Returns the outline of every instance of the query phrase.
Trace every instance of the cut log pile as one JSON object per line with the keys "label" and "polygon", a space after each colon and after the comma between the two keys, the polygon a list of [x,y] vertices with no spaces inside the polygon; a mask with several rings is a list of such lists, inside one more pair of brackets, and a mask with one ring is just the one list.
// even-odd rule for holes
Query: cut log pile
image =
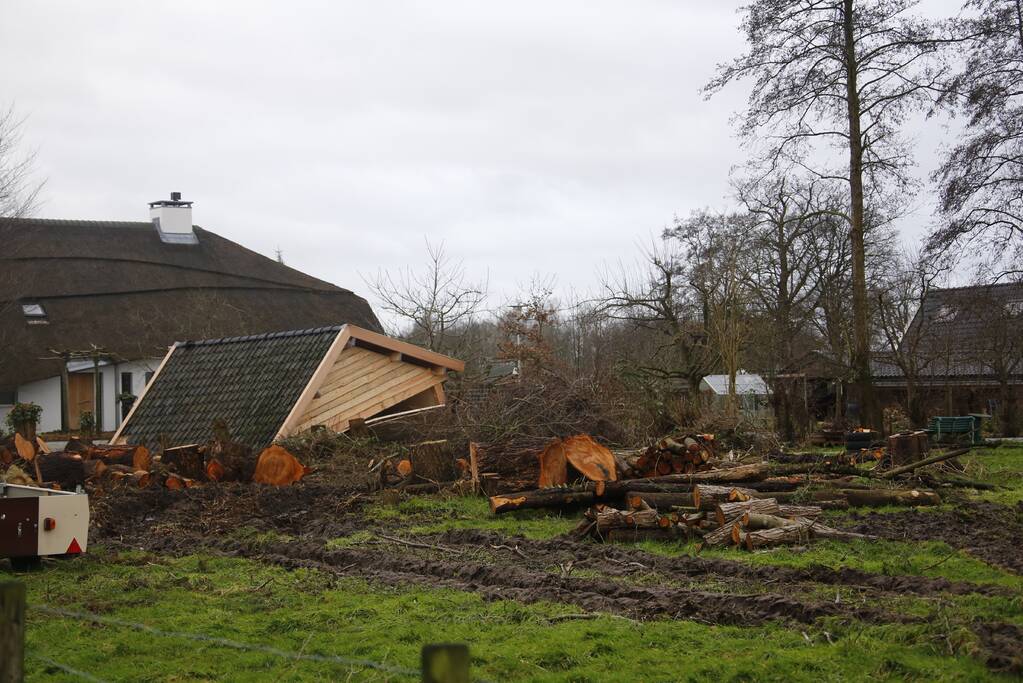
{"label": "cut log pile", "polygon": [[[892,481],[929,464],[948,460],[966,451],[960,450],[915,460],[897,468],[880,471],[856,466],[853,453],[840,457],[789,457],[780,462],[737,464],[707,462],[686,472],[631,479],[625,478],[581,482],[573,485],[548,487],[490,496],[490,510],[496,515],[524,509],[586,507],[584,519],[576,533],[602,540],[687,539],[699,538],[703,547],[735,545],[750,549],[805,542],[814,538],[845,539],[866,537],[835,529],[821,522],[823,511],[854,507],[917,506],[939,505],[943,499],[933,490],[892,485]],[[913,436],[912,454],[921,453],[918,437]],[[637,459],[651,451],[634,455]]]}
{"label": "cut log pile", "polygon": [[691,434],[676,438],[666,437],[637,454],[616,454],[616,460],[622,478],[644,478],[692,472],[709,469],[716,458],[714,436],[709,434]]}
{"label": "cut log pile", "polygon": [[779,503],[776,499],[751,497],[749,489],[696,485],[689,495],[692,504],[657,508],[642,494],[627,495],[628,508],[622,509],[599,503],[586,510],[583,521],[575,531],[576,536],[611,542],[633,542],[645,540],[699,540],[699,548],[735,546],[751,550],[782,545],[804,544],[815,538],[842,540],[869,539],[873,537],[835,529],[820,522],[822,507],[812,505],[792,505]]}
{"label": "cut log pile", "polygon": [[611,481],[676,474],[693,473],[711,468],[716,458],[714,436],[706,433],[664,438],[646,448],[614,452],[587,435],[580,434],[541,442],[532,439],[504,444],[470,443],[470,458],[463,458],[463,478],[469,480],[472,490],[483,490],[489,494],[523,490],[532,486],[546,487],[560,486],[579,481]]}
{"label": "cut log pile", "polygon": [[[940,495],[930,490],[882,488],[856,482],[845,467],[832,468],[833,477],[819,471],[812,474],[804,467],[804,476],[790,476],[798,466],[787,465],[777,466],[764,463],[683,475],[672,475],[651,478],[608,482],[588,482],[572,486],[554,487],[490,496],[490,508],[495,515],[523,509],[554,508],[600,503],[617,504],[642,499],[652,506],[661,508],[690,507],[704,511],[712,510],[724,497],[741,495],[748,498],[771,499],[789,504],[809,503],[823,509],[844,509],[850,507],[876,507],[890,505],[913,506],[941,504]],[[784,472],[788,475],[770,476],[775,472]]]}
{"label": "cut log pile", "polygon": [[257,457],[248,447],[233,442],[216,439],[207,444],[197,444],[166,449],[163,453],[154,455],[144,446],[118,445],[96,445],[76,439],[70,439],[62,451],[48,452],[41,440],[34,448],[16,434],[11,440],[17,454],[13,455],[6,444],[0,445],[0,468],[8,471],[5,481],[71,491],[79,487],[96,491],[122,487],[145,488],[156,486],[177,490],[203,483],[221,481],[248,481],[281,486],[298,481],[311,471],[284,449],[275,445],[263,450]]}

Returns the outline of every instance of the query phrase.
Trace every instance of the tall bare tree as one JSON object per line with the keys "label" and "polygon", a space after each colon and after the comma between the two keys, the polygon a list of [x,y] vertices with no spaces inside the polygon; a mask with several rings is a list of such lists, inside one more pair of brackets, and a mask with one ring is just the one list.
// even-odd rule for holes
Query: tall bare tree
{"label": "tall bare tree", "polygon": [[409,267],[395,275],[381,270],[372,278],[363,279],[381,303],[382,308],[395,316],[407,329],[398,331],[425,345],[432,350],[458,354],[460,341],[458,332],[474,319],[481,309],[486,299],[488,286],[486,279],[477,281],[470,279],[462,262],[451,259],[445,251],[444,244],[434,245],[427,240],[427,264],[419,271]]}
{"label": "tall bare tree", "polygon": [[[763,138],[767,144],[766,159],[773,163],[796,162],[823,177],[843,179],[848,185],[847,220],[851,250],[855,380],[868,422],[879,426],[880,417],[873,394],[870,358],[871,340],[866,279],[866,213],[872,194],[893,183],[908,190],[913,183],[907,171],[911,158],[899,133],[909,111],[927,104],[939,77],[928,58],[938,49],[930,24],[909,14],[912,0],[757,0],[745,6],[742,25],[750,50],[732,62],[719,67],[717,75],[705,88],[709,97],[734,81],[747,78],[754,82],[740,129],[745,136]],[[818,143],[830,143],[847,155],[843,171],[823,159]]]}
{"label": "tall bare tree", "polygon": [[22,217],[30,215],[37,209],[40,192],[46,182],[37,178],[34,171],[35,152],[23,149],[22,121],[12,106],[0,111],[0,217]]}
{"label": "tall bare tree", "polygon": [[1023,278],[1023,2],[1019,0],[970,0],[954,23],[965,51],[960,61],[962,68],[951,80],[943,100],[952,110],[965,116],[965,126],[962,136],[933,177],[940,183],[939,212],[943,222],[929,235],[928,248],[932,253],[968,253],[980,257],[996,276]]}

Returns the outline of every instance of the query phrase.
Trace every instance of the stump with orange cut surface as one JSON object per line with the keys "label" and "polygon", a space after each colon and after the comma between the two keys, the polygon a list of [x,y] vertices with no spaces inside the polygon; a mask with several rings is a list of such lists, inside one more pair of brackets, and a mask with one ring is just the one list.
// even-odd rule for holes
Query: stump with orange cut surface
{"label": "stump with orange cut surface", "polygon": [[614,481],[618,480],[616,459],[610,450],[596,442],[589,435],[581,434],[551,441],[539,456],[540,472],[539,483],[541,487],[564,485],[568,479],[570,466],[585,478],[591,481]]}
{"label": "stump with orange cut surface", "polygon": [[308,474],[311,470],[300,463],[297,458],[281,446],[272,445],[262,451],[257,461],[253,481],[260,483],[281,486],[288,485],[298,481]]}

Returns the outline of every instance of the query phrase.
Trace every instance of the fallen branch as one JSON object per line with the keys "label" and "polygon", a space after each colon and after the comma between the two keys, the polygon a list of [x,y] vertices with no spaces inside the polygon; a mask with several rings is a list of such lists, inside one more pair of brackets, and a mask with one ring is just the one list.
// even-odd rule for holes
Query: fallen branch
{"label": "fallen branch", "polygon": [[412,541],[386,535],[378,534],[379,537],[386,540],[412,547],[438,550],[449,553],[461,555],[461,551],[455,549]]}
{"label": "fallen branch", "polygon": [[899,467],[893,469],[878,475],[880,478],[889,479],[901,474],[912,471],[918,468],[943,461],[966,454],[972,449],[968,448],[961,448],[933,456]]}

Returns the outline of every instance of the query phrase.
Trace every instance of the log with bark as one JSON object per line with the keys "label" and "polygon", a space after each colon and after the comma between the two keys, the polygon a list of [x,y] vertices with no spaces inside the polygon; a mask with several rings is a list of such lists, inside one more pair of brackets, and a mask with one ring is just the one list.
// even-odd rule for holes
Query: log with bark
{"label": "log with bark", "polygon": [[813,536],[812,528],[814,523],[809,520],[801,520],[787,525],[748,532],[741,535],[740,540],[743,546],[748,550],[753,550],[758,548],[799,543],[807,543]]}
{"label": "log with bark", "polygon": [[[795,491],[760,491],[752,492],[749,496],[755,498],[774,498],[780,503],[790,503],[815,502],[819,500],[833,500],[843,498],[844,494],[838,489],[825,488],[813,490],[806,489]],[[731,500],[742,500],[741,496],[734,496]]]}
{"label": "log with bark", "polygon": [[744,526],[746,530],[752,531],[759,530],[783,527],[788,526],[793,524],[793,520],[787,517],[776,515],[757,513],[750,513],[747,518]]}
{"label": "log with bark", "polygon": [[660,510],[669,510],[675,507],[697,507],[694,503],[693,493],[650,493],[630,491],[625,494],[625,502],[628,507],[635,509],[640,507],[644,503]]}
{"label": "log with bark", "polygon": [[596,513],[595,519],[597,532],[602,534],[612,529],[623,528],[666,528],[671,526],[671,521],[669,517],[660,515],[657,511],[651,508],[633,511],[625,511],[612,508],[608,508]]}
{"label": "log with bark", "polygon": [[136,470],[149,470],[152,466],[152,457],[148,449],[143,446],[121,445],[112,446],[104,445],[94,445],[89,447],[81,454],[84,459],[101,459],[110,464],[129,466]]}
{"label": "log with bark", "polygon": [[815,521],[811,527],[814,537],[829,540],[841,540],[845,541],[852,540],[878,540],[877,536],[863,534],[835,529]]}
{"label": "log with bark", "polygon": [[160,461],[171,471],[183,477],[198,480],[206,479],[206,466],[202,444],[189,444],[165,449],[160,457]]}
{"label": "log with bark", "polygon": [[569,507],[584,504],[591,504],[597,501],[597,497],[594,491],[578,487],[557,487],[530,491],[497,495],[489,498],[490,509],[493,514],[500,514],[516,510]]}
{"label": "log with bark", "polygon": [[766,514],[779,514],[779,505],[775,499],[752,499],[747,501],[728,502],[717,504],[715,511],[715,517],[719,525],[725,526],[735,519],[744,515],[753,513]]}
{"label": "log with bark", "polygon": [[737,500],[747,500],[756,494],[753,490],[740,487],[728,486],[721,486],[706,484],[700,484],[693,487],[694,508],[713,510],[717,504]]}
{"label": "log with bark", "polygon": [[704,547],[716,547],[735,543],[734,537],[738,530],[742,528],[746,521],[749,513],[744,513],[727,523],[708,533],[704,533],[700,549]]}
{"label": "log with bark", "polygon": [[59,483],[60,489],[66,491],[74,491],[77,486],[84,486],[89,475],[82,458],[76,454],[61,452],[41,453],[35,458],[43,481]]}
{"label": "log with bark", "polygon": [[790,518],[816,518],[820,516],[823,511],[822,507],[814,505],[802,505],[780,504],[776,514],[781,517]]}
{"label": "log with bark", "polygon": [[970,452],[971,448],[962,448],[939,454],[899,467],[890,470],[880,475],[881,478],[889,479],[901,474],[912,471],[920,467],[940,462],[963,455]]}
{"label": "log with bark", "polygon": [[938,505],[942,503],[939,494],[929,491],[882,489],[865,490],[848,489],[842,489],[841,493],[849,502],[850,506],[863,507],[877,507],[889,505],[900,506],[915,506]]}
{"label": "log with bark", "polygon": [[115,465],[109,467],[108,476],[114,483],[124,486],[139,488],[144,488],[148,487],[151,481],[151,476],[149,472],[143,471],[134,471],[126,472],[120,469],[123,465]]}

